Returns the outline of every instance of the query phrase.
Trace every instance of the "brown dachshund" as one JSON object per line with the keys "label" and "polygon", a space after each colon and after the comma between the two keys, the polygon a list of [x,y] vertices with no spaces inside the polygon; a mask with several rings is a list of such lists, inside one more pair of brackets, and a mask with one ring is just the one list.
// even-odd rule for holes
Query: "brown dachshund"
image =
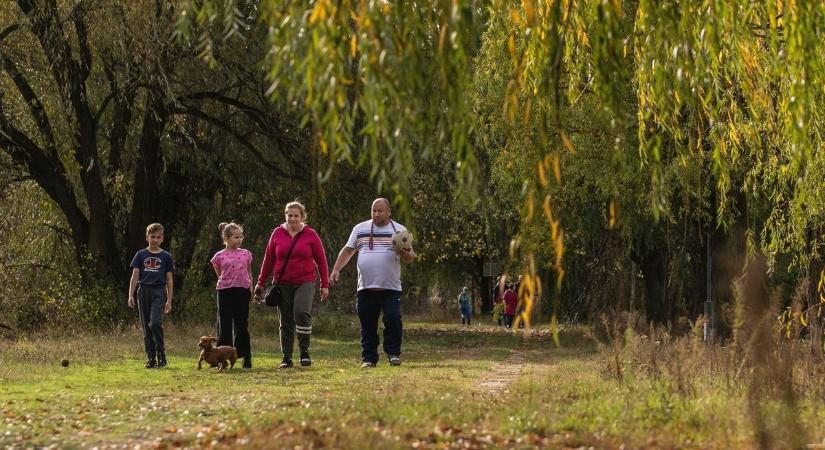
{"label": "brown dachshund", "polygon": [[201,365],[203,361],[208,362],[211,367],[218,367],[220,372],[227,367],[227,360],[230,369],[233,367],[237,359],[237,352],[235,348],[230,346],[223,346],[215,347],[217,339],[211,336],[204,336],[199,339],[198,347],[202,349],[200,353],[198,364],[198,370],[201,370]]}

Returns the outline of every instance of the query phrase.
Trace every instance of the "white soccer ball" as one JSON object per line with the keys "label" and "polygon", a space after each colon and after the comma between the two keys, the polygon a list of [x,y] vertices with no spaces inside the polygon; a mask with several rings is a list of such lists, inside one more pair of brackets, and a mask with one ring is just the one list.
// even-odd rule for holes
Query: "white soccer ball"
{"label": "white soccer ball", "polygon": [[395,250],[402,249],[412,249],[413,236],[406,230],[397,230],[393,235],[392,240],[393,246]]}

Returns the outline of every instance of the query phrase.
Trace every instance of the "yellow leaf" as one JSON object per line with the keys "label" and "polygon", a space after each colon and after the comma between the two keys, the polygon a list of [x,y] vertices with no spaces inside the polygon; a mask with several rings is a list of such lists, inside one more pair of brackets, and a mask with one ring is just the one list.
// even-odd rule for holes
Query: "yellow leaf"
{"label": "yellow leaf", "polygon": [[613,8],[615,13],[617,17],[621,18],[623,14],[622,10],[621,1],[622,0],[613,0],[612,3]]}
{"label": "yellow leaf", "polygon": [[511,19],[516,26],[521,25],[522,23],[521,17],[517,10],[514,9],[510,11],[510,13]]}
{"label": "yellow leaf", "polygon": [[524,119],[524,123],[529,123],[531,114],[532,100],[533,99],[528,99],[525,106]]}
{"label": "yellow leaf", "polygon": [[555,265],[559,268],[561,267],[561,263],[564,251],[563,236],[563,231],[557,231],[557,236],[553,243],[554,245],[555,261]]}
{"label": "yellow leaf", "polygon": [[616,205],[615,200],[611,200],[609,207],[609,220],[608,229],[613,230],[616,225],[617,221],[616,212]]}
{"label": "yellow leaf", "polygon": [[527,222],[531,222],[533,217],[534,211],[534,200],[532,196],[532,195],[528,198],[527,205],[528,210],[526,220]]}
{"label": "yellow leaf", "polygon": [[559,160],[558,155],[554,154],[552,159],[553,167],[553,171],[556,182],[559,184],[561,183],[560,164]]}
{"label": "yellow leaf", "polygon": [[807,316],[803,313],[799,315],[800,321],[800,322],[804,328],[808,326],[808,323],[805,316]]}
{"label": "yellow leaf", "polygon": [[552,212],[550,205],[550,197],[551,196],[547,195],[544,200],[543,203],[543,209],[546,219],[547,217],[548,222],[552,222],[553,219]]}
{"label": "yellow leaf", "polygon": [[557,347],[560,347],[559,333],[558,326],[557,318],[555,312],[551,317],[551,328],[553,339],[554,342]]}
{"label": "yellow leaf", "polygon": [[327,8],[326,10],[327,1],[323,0],[319,0],[315,5],[309,18],[308,23],[313,24],[320,21],[324,21],[327,16]]}
{"label": "yellow leaf", "polygon": [[572,153],[576,154],[576,151],[572,143],[564,132],[560,132],[560,136],[562,143],[566,149]]}
{"label": "yellow leaf", "polygon": [[510,53],[512,58],[515,60],[517,60],[516,46],[515,37],[511,34],[508,40],[508,49]]}
{"label": "yellow leaf", "polygon": [[354,33],[351,37],[350,44],[351,55],[354,59],[356,57],[357,47],[357,38],[355,34]]}
{"label": "yellow leaf", "polygon": [[542,161],[537,162],[537,170],[540,183],[542,187],[546,187],[548,183],[547,180],[544,165]]}
{"label": "yellow leaf", "polygon": [[438,50],[439,53],[442,53],[447,34],[448,24],[447,25],[446,23],[442,25],[441,30],[439,35]]}
{"label": "yellow leaf", "polygon": [[557,292],[560,292],[561,290],[562,285],[565,272],[563,268],[558,268],[557,271],[556,286]]}
{"label": "yellow leaf", "polygon": [[522,1],[522,5],[525,12],[526,20],[528,26],[532,26],[534,24],[535,16],[535,9],[532,3],[527,1]]}

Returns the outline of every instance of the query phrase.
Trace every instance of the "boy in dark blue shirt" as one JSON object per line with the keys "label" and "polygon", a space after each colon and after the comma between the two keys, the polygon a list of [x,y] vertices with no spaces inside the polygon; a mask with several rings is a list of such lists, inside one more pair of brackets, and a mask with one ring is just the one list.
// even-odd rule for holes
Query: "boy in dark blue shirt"
{"label": "boy in dark blue shirt", "polygon": [[[160,248],[164,235],[163,225],[154,222],[146,228],[146,239],[148,243],[148,247],[137,252],[130,265],[132,273],[129,285],[128,306],[132,308],[137,304],[144,333],[144,344],[147,357],[146,368],[165,367],[167,364],[162,323],[162,313],[168,314],[171,310],[173,291],[173,279],[172,274],[175,270],[171,254]],[[135,299],[135,292],[137,287],[137,303]]]}

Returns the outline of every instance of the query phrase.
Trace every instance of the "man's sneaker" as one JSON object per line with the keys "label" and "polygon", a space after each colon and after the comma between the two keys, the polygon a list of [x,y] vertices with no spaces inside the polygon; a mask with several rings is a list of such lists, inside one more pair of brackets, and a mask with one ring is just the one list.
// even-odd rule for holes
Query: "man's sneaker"
{"label": "man's sneaker", "polygon": [[156,368],[157,366],[156,361],[153,359],[148,359],[144,365],[144,368],[149,369]]}
{"label": "man's sneaker", "polygon": [[372,368],[376,367],[377,363],[375,362],[366,361],[362,363],[360,367],[363,369]]}
{"label": "man's sneaker", "polygon": [[287,359],[285,358],[279,365],[277,368],[280,369],[285,369],[293,367],[293,363],[291,359]]}
{"label": "man's sneaker", "polygon": [[300,361],[300,365],[306,367],[306,366],[310,366],[312,362],[309,354],[307,350],[303,350],[302,352],[301,350]]}
{"label": "man's sneaker", "polygon": [[401,359],[399,355],[389,355],[389,362],[391,366],[400,366],[401,364]]}
{"label": "man's sneaker", "polygon": [[251,369],[252,367],[252,360],[251,355],[243,358],[243,368],[246,369]]}
{"label": "man's sneaker", "polygon": [[158,357],[157,362],[157,366],[158,368],[162,368],[167,366],[167,361],[166,357],[165,352],[159,352],[157,356]]}

